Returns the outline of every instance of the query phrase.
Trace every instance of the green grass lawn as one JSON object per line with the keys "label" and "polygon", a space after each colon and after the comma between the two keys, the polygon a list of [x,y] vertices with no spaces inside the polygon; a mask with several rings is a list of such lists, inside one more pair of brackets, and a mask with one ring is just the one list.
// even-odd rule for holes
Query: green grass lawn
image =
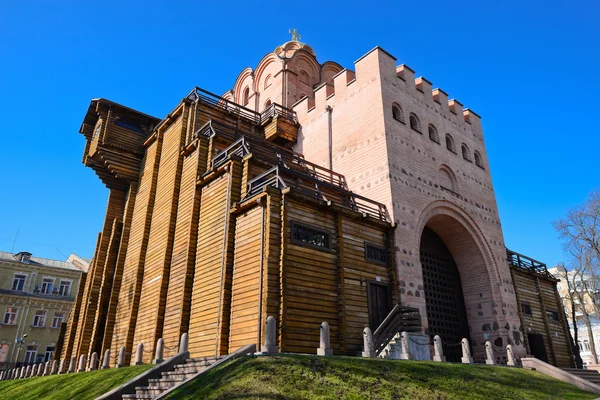
{"label": "green grass lawn", "polygon": [[111,369],[81,373],[48,376],[44,377],[34,377],[20,380],[0,381],[0,400],[27,400],[36,399],[75,400],[93,399],[121,385],[136,376],[155,366],[156,365],[142,365],[116,369]]}
{"label": "green grass lawn", "polygon": [[598,395],[580,390],[576,387],[548,377],[540,373],[516,368],[466,365],[445,363],[381,360],[372,360],[350,357],[335,357],[327,358],[312,356],[284,355],[271,357],[245,357],[216,368],[204,376],[179,389],[169,399],[335,399],[434,399],[438,400],[453,399],[497,399],[502,400],[525,399],[596,399]]}

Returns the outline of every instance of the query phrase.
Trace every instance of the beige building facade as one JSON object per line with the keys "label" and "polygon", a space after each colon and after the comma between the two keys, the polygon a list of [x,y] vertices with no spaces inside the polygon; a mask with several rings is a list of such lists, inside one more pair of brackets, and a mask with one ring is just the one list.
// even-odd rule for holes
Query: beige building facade
{"label": "beige building facade", "polygon": [[56,350],[60,332],[69,315],[80,285],[86,274],[89,261],[72,254],[67,261],[61,261],[32,257],[31,253],[23,252],[15,254],[0,251],[0,369],[10,368],[17,364],[30,364],[49,361]]}

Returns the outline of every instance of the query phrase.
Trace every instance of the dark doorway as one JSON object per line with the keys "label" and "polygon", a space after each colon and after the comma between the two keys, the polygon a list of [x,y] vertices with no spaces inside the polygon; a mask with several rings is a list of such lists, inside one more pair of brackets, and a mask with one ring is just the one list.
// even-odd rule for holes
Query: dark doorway
{"label": "dark doorway", "polygon": [[389,285],[376,282],[367,282],[368,296],[369,318],[369,325],[372,331],[374,332],[384,320],[391,310],[391,294]]}
{"label": "dark doorway", "polygon": [[548,361],[544,339],[543,335],[539,334],[527,334],[531,355],[540,360],[545,362],[549,362]]}
{"label": "dark doorway", "polygon": [[460,362],[462,351],[459,344],[462,338],[470,338],[460,276],[455,262],[450,252],[440,238],[430,228],[425,228],[421,236],[420,257],[423,273],[424,290],[430,337],[437,335],[441,337],[444,348],[444,353],[448,361]]}

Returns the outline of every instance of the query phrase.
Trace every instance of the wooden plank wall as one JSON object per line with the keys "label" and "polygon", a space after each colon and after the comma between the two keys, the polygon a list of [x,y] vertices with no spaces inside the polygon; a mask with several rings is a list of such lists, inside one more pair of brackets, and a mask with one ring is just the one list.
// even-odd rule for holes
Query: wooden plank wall
{"label": "wooden plank wall", "polygon": [[570,338],[567,331],[564,328],[565,318],[563,310],[564,310],[562,303],[557,295],[557,290],[554,282],[538,277],[540,290],[546,310],[558,311],[560,317],[560,321],[555,321],[547,317],[550,334],[552,342],[552,347],[555,353],[556,366],[561,367],[572,367],[572,350],[570,346]]}
{"label": "wooden plank wall", "polygon": [[111,353],[118,354],[120,347],[124,345],[129,353],[133,350],[133,334],[135,327],[144,266],[156,189],[156,185],[163,137],[159,137],[148,146],[141,175],[132,218],[130,238],[123,273],[117,305]]}
{"label": "wooden plank wall", "polygon": [[[261,274],[261,247],[265,243],[261,238],[261,227],[263,227],[263,237],[264,233],[263,217],[265,213],[263,206],[258,205],[236,216],[233,277],[232,286],[231,315],[229,342],[229,348],[233,350],[250,343],[261,344],[258,335],[258,324],[262,322],[262,316],[259,318],[259,296],[262,296],[262,290],[259,292]],[[265,268],[264,260],[263,256],[263,268]]]}
{"label": "wooden plank wall", "polygon": [[58,360],[64,359],[69,360],[72,354],[73,347],[75,342],[75,336],[82,308],[83,293],[84,293],[86,287],[87,273],[82,273],[79,284],[78,292],[67,321],[67,326],[64,334],[63,345],[60,353],[57,352],[53,355],[53,359]]}
{"label": "wooden plank wall", "polygon": [[105,327],[101,353],[102,355],[106,350],[111,348],[116,314],[117,304],[122,285],[122,281],[124,269],[125,260],[128,248],[132,221],[137,191],[138,183],[132,182],[129,188],[125,208],[122,234],[114,272],[114,276],[105,321]]}
{"label": "wooden plank wall", "polygon": [[89,272],[83,297],[86,301],[83,304],[84,307],[80,316],[77,334],[75,338],[74,353],[78,358],[82,354],[87,354],[90,348],[91,339],[99,298],[99,293],[105,266],[107,252],[112,234],[113,223],[115,219],[121,218],[124,210],[126,193],[111,188],[109,196],[106,215],[98,247],[95,254],[94,265],[93,269]]}
{"label": "wooden plank wall", "polygon": [[206,162],[208,140],[204,138],[198,138],[197,148],[184,158],[176,225],[174,236],[174,242],[165,312],[163,335],[165,346],[173,350],[165,349],[165,357],[175,355],[181,334],[188,331],[195,263],[201,190],[196,185],[197,178],[204,169]]}
{"label": "wooden plank wall", "polygon": [[231,298],[231,275],[233,264],[233,246],[235,222],[230,216],[230,209],[234,202],[239,201],[242,170],[241,162],[231,161],[221,168],[222,171],[229,170],[202,187],[198,241],[192,298],[189,333],[190,338],[189,349],[193,357],[228,354],[229,306]]}
{"label": "wooden plank wall", "polygon": [[[183,159],[179,152],[184,142],[187,116],[185,111],[177,116],[175,121],[164,130],[162,150],[159,164],[157,186],[152,216],[148,245],[144,267],[143,280],[136,326],[135,325],[134,344],[144,343],[145,350],[154,349],[156,342],[162,334],[163,320],[172,250],[180,182]],[[144,362],[150,362],[153,356],[152,352],[145,352],[144,357]]]}

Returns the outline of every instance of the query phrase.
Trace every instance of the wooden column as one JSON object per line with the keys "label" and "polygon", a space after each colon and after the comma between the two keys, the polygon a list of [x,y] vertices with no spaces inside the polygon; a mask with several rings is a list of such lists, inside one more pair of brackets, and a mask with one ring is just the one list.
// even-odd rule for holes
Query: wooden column
{"label": "wooden column", "polygon": [[346,354],[346,343],[345,336],[348,335],[346,316],[345,273],[344,264],[345,260],[344,255],[343,220],[342,214],[338,211],[335,215],[336,221],[337,249],[337,259],[338,287],[338,298],[339,324],[340,328],[336,336],[335,332],[332,337],[332,342],[338,341],[340,354]]}
{"label": "wooden column", "polygon": [[539,299],[540,303],[540,306],[544,323],[548,345],[549,347],[551,359],[553,365],[557,365],[556,355],[552,339],[551,331],[549,325],[547,317],[545,305],[544,298],[539,280],[539,279],[536,275],[535,280],[535,284]]}

